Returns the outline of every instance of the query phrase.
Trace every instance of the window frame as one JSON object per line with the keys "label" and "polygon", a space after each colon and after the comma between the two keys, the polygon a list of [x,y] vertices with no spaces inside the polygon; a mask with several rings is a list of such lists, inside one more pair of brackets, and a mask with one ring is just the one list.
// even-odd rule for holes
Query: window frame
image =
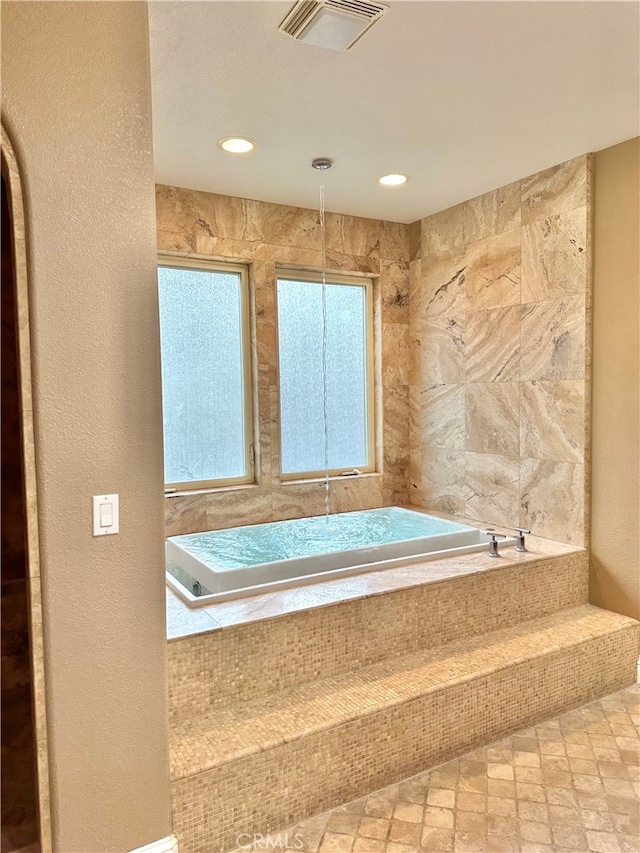
{"label": "window frame", "polygon": [[[202,491],[238,485],[247,485],[255,483],[255,443],[253,409],[253,379],[251,355],[251,307],[248,265],[240,262],[225,262],[199,257],[193,257],[160,252],[157,263],[158,269],[165,267],[189,270],[240,274],[240,300],[242,343],[243,407],[245,476],[241,477],[234,477],[171,483],[165,482],[164,489],[165,496],[177,493]],[[162,359],[162,343],[160,339],[160,354]],[[163,419],[164,423],[164,398],[162,403]],[[164,446],[163,448],[163,468],[164,466]]]}
{"label": "window frame", "polygon": [[[362,474],[371,474],[376,472],[376,397],[374,355],[374,278],[368,275],[335,274],[327,272],[324,276],[324,282],[328,286],[333,284],[363,287],[365,292],[365,326],[366,344],[365,348],[366,406],[366,418],[367,464],[356,469]],[[324,469],[286,473],[282,471],[282,415],[280,385],[280,361],[278,291],[278,283],[280,279],[293,281],[312,282],[322,287],[323,283],[323,275],[321,271],[302,270],[284,266],[276,266],[275,304],[276,352],[278,387],[278,419],[280,443],[280,459],[279,472],[281,483],[320,478],[325,476],[336,477],[353,474],[355,469],[334,468],[328,471]]]}

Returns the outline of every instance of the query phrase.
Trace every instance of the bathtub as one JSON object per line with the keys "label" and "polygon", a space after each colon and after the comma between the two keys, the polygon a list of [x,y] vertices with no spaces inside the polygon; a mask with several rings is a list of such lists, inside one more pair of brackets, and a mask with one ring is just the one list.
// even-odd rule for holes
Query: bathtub
{"label": "bathtub", "polygon": [[359,573],[435,558],[444,555],[487,549],[488,537],[476,528],[399,507],[385,508],[282,521],[171,537],[166,540],[167,583],[189,606],[193,607]]}

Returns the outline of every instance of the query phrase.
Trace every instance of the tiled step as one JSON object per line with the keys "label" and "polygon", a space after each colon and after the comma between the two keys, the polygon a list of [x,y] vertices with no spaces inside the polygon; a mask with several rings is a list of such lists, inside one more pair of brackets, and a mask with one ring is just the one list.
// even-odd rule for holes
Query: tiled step
{"label": "tiled step", "polygon": [[366,591],[386,582],[401,582],[408,574],[413,585],[326,604],[312,609],[172,640],[168,644],[170,715],[176,721],[298,687],[385,661],[517,624],[587,603],[588,563],[586,550],[550,557],[539,557],[534,553],[520,554],[505,548],[503,558],[497,562],[477,553],[456,561],[442,560],[343,581],[351,586],[361,583]]}
{"label": "tiled step", "polygon": [[513,731],[620,688],[633,681],[640,635],[637,621],[584,605],[479,636],[463,638],[438,648],[416,652],[197,716],[174,724],[171,737],[174,829],[179,839],[181,853],[211,853],[235,847],[237,834],[269,831],[360,796]]}

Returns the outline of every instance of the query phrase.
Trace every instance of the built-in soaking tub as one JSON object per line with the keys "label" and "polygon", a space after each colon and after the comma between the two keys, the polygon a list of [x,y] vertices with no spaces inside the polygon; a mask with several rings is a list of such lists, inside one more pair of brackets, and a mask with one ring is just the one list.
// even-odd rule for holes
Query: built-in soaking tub
{"label": "built-in soaking tub", "polygon": [[193,607],[348,575],[487,548],[488,537],[477,528],[398,507],[377,509],[290,520],[171,537],[166,540],[167,583],[189,606]]}

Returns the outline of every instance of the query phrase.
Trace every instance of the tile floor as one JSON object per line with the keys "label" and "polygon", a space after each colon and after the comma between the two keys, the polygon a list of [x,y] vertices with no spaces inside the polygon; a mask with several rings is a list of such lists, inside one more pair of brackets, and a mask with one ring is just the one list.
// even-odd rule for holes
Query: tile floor
{"label": "tile floor", "polygon": [[241,838],[242,850],[296,850],[311,853],[425,853],[436,851],[474,853],[640,853],[640,688],[634,686],[522,732],[356,801],[313,818],[266,839]]}

